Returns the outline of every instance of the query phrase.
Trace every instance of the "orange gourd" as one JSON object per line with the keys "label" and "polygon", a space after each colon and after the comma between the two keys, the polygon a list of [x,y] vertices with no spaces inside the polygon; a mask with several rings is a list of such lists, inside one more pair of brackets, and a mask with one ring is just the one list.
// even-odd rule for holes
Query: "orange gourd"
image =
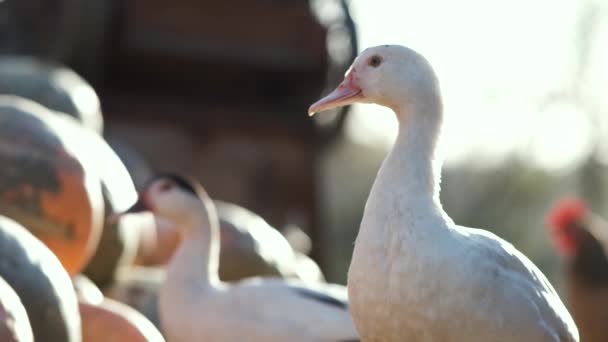
{"label": "orange gourd", "polygon": [[137,200],[137,194],[130,175],[121,160],[103,138],[92,132],[86,132],[87,137],[90,141],[91,152],[96,156],[97,170],[100,176],[105,208],[105,217],[101,239],[95,254],[82,272],[102,289],[112,283],[115,278],[116,271],[121,267],[133,264],[137,252],[141,230],[152,224],[151,220],[141,219],[133,215],[116,219],[112,219],[113,214],[125,211]]}
{"label": "orange gourd", "polygon": [[67,67],[48,60],[39,59],[31,56],[15,55],[0,55],[0,93],[19,96],[36,102],[52,110],[68,114],[84,126],[100,134],[102,133],[103,121],[99,98],[90,84],[71,69]]}
{"label": "orange gourd", "polygon": [[26,311],[36,341],[46,341],[77,342],[81,341],[81,324],[75,292],[71,286],[70,278],[55,255],[38,239],[31,234],[27,229],[13,220],[0,215],[0,275],[19,297]]}
{"label": "orange gourd", "polygon": [[0,96],[0,179],[0,214],[10,217],[22,224],[54,252],[70,275],[78,273],[87,263],[93,254],[99,241],[104,210],[99,177],[93,164],[94,159],[86,139],[82,136],[83,127],[33,102],[13,96]]}
{"label": "orange gourd", "polygon": [[84,342],[163,342],[164,338],[154,325],[138,312],[124,304],[106,298],[101,304],[97,305],[80,301],[79,305],[82,322],[82,334]]}

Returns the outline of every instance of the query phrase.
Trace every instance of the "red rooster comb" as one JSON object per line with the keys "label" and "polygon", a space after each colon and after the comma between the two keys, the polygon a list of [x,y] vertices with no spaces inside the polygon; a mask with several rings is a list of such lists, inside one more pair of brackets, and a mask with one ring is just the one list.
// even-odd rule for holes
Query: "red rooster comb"
{"label": "red rooster comb", "polygon": [[588,211],[587,203],[580,198],[572,197],[562,199],[552,208],[547,217],[547,224],[555,230],[563,230],[574,221],[582,220]]}

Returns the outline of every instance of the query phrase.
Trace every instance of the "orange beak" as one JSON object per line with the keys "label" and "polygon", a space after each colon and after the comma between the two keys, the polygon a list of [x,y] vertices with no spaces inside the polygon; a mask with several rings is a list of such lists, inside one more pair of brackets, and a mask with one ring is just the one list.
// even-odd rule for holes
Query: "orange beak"
{"label": "orange beak", "polygon": [[362,90],[361,90],[355,77],[355,70],[351,69],[346,75],[344,81],[333,91],[310,106],[309,111],[308,109],[309,116],[313,116],[315,113],[332,109],[338,107],[349,105],[363,98]]}

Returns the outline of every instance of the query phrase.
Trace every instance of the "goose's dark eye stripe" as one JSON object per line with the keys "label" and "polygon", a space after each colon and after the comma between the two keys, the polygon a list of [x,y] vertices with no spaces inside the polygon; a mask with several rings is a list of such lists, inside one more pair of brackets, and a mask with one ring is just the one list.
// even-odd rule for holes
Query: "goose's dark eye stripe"
{"label": "goose's dark eye stripe", "polygon": [[170,177],[169,177],[177,186],[183,190],[188,192],[196,196],[198,196],[197,192],[193,184],[192,184],[187,180],[182,177],[174,175]]}
{"label": "goose's dark eye stripe", "polygon": [[190,181],[179,175],[172,173],[161,173],[149,180],[148,183],[149,184],[159,179],[165,179],[171,186],[175,186],[198,197],[198,193],[194,185]]}
{"label": "goose's dark eye stripe", "polygon": [[172,186],[172,184],[170,182],[166,181],[161,184],[160,188],[162,191],[166,191],[170,189]]}

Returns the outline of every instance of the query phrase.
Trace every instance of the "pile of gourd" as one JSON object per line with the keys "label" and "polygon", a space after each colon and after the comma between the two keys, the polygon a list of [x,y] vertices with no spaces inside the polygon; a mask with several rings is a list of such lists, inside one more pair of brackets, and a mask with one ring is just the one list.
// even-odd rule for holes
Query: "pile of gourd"
{"label": "pile of gourd", "polygon": [[[170,256],[178,241],[177,233],[150,215],[122,216],[117,219],[115,214],[127,209],[136,199],[137,194],[131,174],[125,165],[133,164],[132,170],[143,166],[129,157],[131,150],[111,147],[102,135],[103,123],[99,100],[91,87],[70,69],[22,57],[0,57],[0,202],[0,341],[164,341],[157,322],[156,294],[164,276],[162,265]],[[219,203],[222,228],[222,253],[220,257],[220,276],[226,280],[235,280],[254,275],[271,275],[316,280],[324,278],[317,266],[301,251],[296,252],[285,238],[258,216],[234,205]],[[115,151],[126,151],[122,160]]]}

